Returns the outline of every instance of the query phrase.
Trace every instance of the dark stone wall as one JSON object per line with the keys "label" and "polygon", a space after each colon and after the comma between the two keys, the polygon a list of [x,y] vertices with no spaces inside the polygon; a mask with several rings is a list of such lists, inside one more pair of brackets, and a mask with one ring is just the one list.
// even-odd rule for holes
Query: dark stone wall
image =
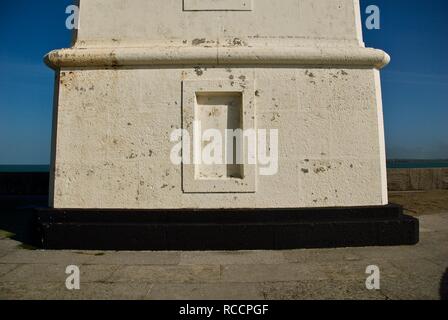
{"label": "dark stone wall", "polygon": [[448,190],[448,168],[430,168],[426,169],[388,169],[388,187],[389,191],[415,191],[438,190]]}
{"label": "dark stone wall", "polygon": [[0,196],[21,196],[28,195],[26,196],[35,195],[48,195],[49,189],[49,173],[45,172],[41,172],[13,173],[0,173]]}

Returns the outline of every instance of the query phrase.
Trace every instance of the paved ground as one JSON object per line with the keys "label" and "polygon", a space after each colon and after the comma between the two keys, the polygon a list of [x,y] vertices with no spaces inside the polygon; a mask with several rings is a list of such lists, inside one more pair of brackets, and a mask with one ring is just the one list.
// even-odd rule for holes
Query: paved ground
{"label": "paved ground", "polygon": [[[222,252],[114,252],[46,251],[30,250],[12,239],[7,232],[0,232],[0,299],[440,299],[442,293],[448,291],[448,191],[430,193],[395,193],[391,195],[392,201],[401,203],[419,217],[421,224],[421,242],[415,247],[384,247],[313,250]],[[81,290],[70,291],[65,288],[65,268],[69,265],[78,265],[81,272]],[[381,272],[381,290],[370,291],[365,288],[366,267],[370,265],[377,265]]]}

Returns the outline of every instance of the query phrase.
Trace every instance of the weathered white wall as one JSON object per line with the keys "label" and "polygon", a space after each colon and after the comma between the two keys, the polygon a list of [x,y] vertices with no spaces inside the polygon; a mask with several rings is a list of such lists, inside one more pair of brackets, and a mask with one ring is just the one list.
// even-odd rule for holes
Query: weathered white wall
{"label": "weathered white wall", "polygon": [[[164,69],[150,68],[122,70],[62,70],[60,80],[59,112],[56,159],[55,207],[119,208],[242,207],[301,207],[375,205],[388,202],[382,186],[387,182],[382,179],[380,153],[384,151],[379,136],[378,113],[375,89],[375,70],[292,68],[218,69],[208,68],[199,76],[194,68],[177,69]],[[181,127],[181,84],[183,80],[204,78],[225,79],[232,75],[236,78],[243,74],[251,74],[256,80],[257,128],[279,128],[279,173],[273,176],[257,176],[257,193],[249,194],[183,194],[181,168],[172,164],[169,157],[172,144],[168,140],[173,128]]]}
{"label": "weathered white wall", "polygon": [[189,43],[203,39],[210,45],[232,43],[234,39],[238,39],[249,45],[261,45],[279,43],[287,45],[303,45],[317,42],[343,46],[357,45],[362,41],[359,23],[359,12],[356,0],[253,0],[253,11],[183,11],[183,0],[81,0],[80,10],[80,27],[76,46],[138,45],[142,43],[155,42]]}
{"label": "weathered white wall", "polygon": [[[216,208],[317,207],[379,205],[388,203],[380,81],[378,69],[388,62],[388,56],[382,51],[363,48],[359,19],[358,2],[353,0],[254,0],[253,11],[182,12],[182,0],[81,0],[81,26],[75,48],[52,52],[47,57],[47,63],[60,72],[55,137],[54,181],[52,204],[57,208]],[[182,81],[238,79],[242,76],[251,80],[255,94],[255,122],[258,129],[279,129],[279,172],[275,176],[256,176],[256,193],[184,193],[182,189],[182,169],[170,162],[170,135],[173,130],[182,126]]]}

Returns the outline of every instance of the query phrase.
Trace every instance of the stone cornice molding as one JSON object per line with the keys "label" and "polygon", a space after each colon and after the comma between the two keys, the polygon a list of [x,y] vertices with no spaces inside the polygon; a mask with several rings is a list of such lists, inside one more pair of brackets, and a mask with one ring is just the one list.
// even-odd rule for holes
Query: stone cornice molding
{"label": "stone cornice molding", "polygon": [[382,50],[359,47],[235,47],[198,47],[176,46],[154,46],[150,47],[125,47],[103,48],[75,48],[55,50],[45,56],[45,63],[53,69],[76,67],[89,67],[93,68],[160,65],[174,66],[181,65],[298,65],[333,67],[352,67],[375,68],[380,69],[390,62],[390,56]]}

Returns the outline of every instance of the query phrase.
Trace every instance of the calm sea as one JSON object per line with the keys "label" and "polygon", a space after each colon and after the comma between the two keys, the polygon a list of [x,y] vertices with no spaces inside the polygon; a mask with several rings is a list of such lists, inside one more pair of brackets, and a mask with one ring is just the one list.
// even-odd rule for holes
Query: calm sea
{"label": "calm sea", "polygon": [[15,172],[49,172],[49,165],[0,165],[0,172],[8,172],[6,173]]}
{"label": "calm sea", "polygon": [[392,169],[409,168],[448,168],[448,160],[389,160],[391,161],[387,161],[387,167]]}
{"label": "calm sea", "polygon": [[[392,169],[407,168],[448,168],[448,160],[391,160],[387,162],[387,167]],[[0,165],[0,172],[49,172],[49,165]]]}

